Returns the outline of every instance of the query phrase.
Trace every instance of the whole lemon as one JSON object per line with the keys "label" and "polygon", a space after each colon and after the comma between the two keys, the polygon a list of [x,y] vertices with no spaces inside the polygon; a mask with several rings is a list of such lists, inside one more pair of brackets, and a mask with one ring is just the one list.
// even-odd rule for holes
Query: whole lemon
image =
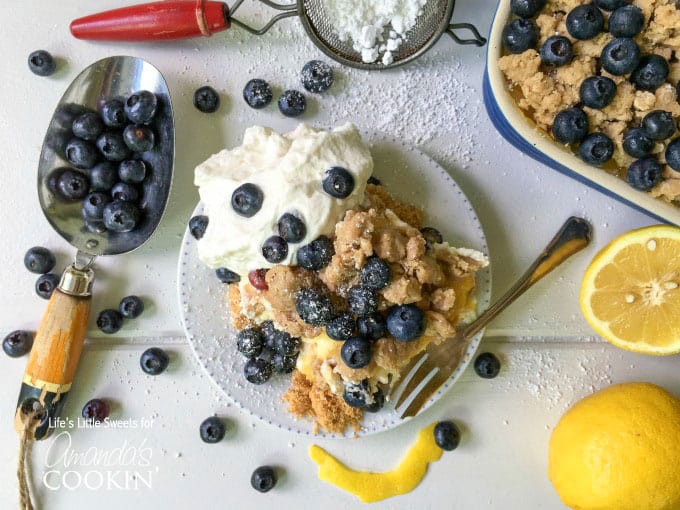
{"label": "whole lemon", "polygon": [[608,387],[579,401],[565,413],[554,430],[550,439],[548,471],[549,477],[563,502],[574,510],[680,510],[680,401],[664,389],[650,383],[627,383]]}

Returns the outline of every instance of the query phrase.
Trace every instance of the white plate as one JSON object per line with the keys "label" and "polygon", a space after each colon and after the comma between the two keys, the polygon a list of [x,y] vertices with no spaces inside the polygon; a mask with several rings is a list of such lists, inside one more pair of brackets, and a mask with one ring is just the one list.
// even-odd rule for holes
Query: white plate
{"label": "white plate", "polygon": [[[229,399],[246,412],[282,429],[308,435],[312,433],[312,422],[304,419],[296,420],[286,409],[286,404],[280,400],[288,386],[290,377],[276,374],[264,385],[254,385],[247,382],[242,374],[244,360],[235,347],[235,332],[228,319],[225,286],[216,278],[214,270],[203,265],[197,257],[196,242],[187,230],[183,240],[178,266],[178,287],[181,317],[188,340],[199,361],[210,377]],[[422,206],[426,213],[426,224],[436,227],[452,245],[474,248],[488,254],[488,249],[483,230],[475,212],[463,192],[443,168],[422,152],[392,141],[379,141],[370,146],[375,162],[375,176],[379,178],[391,193],[409,202]],[[359,435],[366,435],[390,429],[403,422],[391,404],[387,403],[381,411],[374,414],[366,413]],[[429,407],[461,374],[474,354],[481,338],[481,333],[471,341],[460,364],[447,382],[424,407]],[[491,288],[490,272],[487,267],[479,273],[477,280],[478,309],[482,310],[488,307]],[[342,437],[342,434],[328,434],[321,432],[321,437]],[[199,203],[193,215],[200,214],[203,206]],[[347,436],[357,436],[348,430]]]}

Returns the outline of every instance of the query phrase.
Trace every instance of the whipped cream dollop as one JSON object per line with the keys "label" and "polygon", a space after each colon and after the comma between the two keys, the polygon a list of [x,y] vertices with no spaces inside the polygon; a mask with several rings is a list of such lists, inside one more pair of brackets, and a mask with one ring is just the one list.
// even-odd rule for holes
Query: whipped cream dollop
{"label": "whipped cream dollop", "polygon": [[[314,128],[302,123],[295,130],[282,135],[267,127],[253,126],[245,131],[242,145],[230,150],[222,150],[196,167],[194,178],[209,223],[204,235],[198,242],[199,259],[212,268],[225,267],[241,275],[259,268],[268,268],[276,265],[263,257],[262,244],[270,237],[278,234],[278,222],[283,214],[290,213],[302,220],[306,227],[306,236],[299,243],[288,243],[288,255],[279,264],[295,265],[297,250],[322,235],[330,235],[347,210],[354,208],[363,201],[367,180],[373,172],[373,160],[357,129],[353,124],[348,123],[329,131]],[[246,183],[254,184],[261,190],[263,198],[261,209],[251,217],[240,216],[232,207],[231,198],[236,189]],[[322,184],[326,171],[333,167],[343,167],[354,177],[354,188],[347,198],[335,198],[324,191]]]}

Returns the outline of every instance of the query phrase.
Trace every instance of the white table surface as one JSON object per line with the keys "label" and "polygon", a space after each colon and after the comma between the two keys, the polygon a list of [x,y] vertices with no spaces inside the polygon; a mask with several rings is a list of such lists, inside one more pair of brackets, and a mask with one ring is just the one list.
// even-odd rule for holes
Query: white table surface
{"label": "white table surface", "polygon": [[[81,15],[136,2],[121,0],[51,2],[28,0],[0,4],[3,63],[0,85],[1,227],[0,275],[5,289],[0,311],[0,335],[19,328],[35,329],[46,305],[33,291],[35,277],[22,267],[23,254],[32,245],[44,245],[56,251],[60,268],[67,264],[75,251],[52,230],[40,211],[35,188],[37,162],[46,126],[64,89],[83,67],[102,57],[123,53],[143,57],[158,67],[169,82],[176,119],[176,173],[166,216],[153,238],[132,254],[98,259],[93,315],[131,292],[143,296],[148,305],[144,315],[111,337],[99,333],[91,320],[87,343],[64,415],[75,419],[88,398],[103,397],[113,401],[113,418],[152,421],[150,428],[119,430],[69,430],[74,453],[129,447],[150,457],[151,488],[130,482],[126,489],[92,490],[84,486],[51,490],[42,483],[53,439],[37,444],[33,451],[35,494],[44,509],[89,508],[295,508],[305,504],[327,508],[360,508],[358,499],[318,480],[306,448],[315,440],[280,431],[241,413],[220,394],[193,357],[180,326],[176,294],[176,264],[181,237],[198,195],[191,182],[194,166],[219,149],[237,144],[245,127],[257,123],[288,130],[297,122],[280,116],[274,107],[254,113],[240,99],[242,85],[252,77],[264,77],[279,88],[297,86],[298,71],[306,61],[323,56],[306,39],[297,19],[286,20],[260,40],[237,29],[208,39],[155,45],[92,43],[74,40],[68,32],[68,22]],[[332,96],[315,98],[303,120],[326,127],[351,119],[369,136],[389,135],[420,147],[444,166],[468,195],[485,227],[493,269],[494,296],[499,296],[525,268],[568,215],[586,216],[595,228],[594,244],[529,291],[489,327],[481,348],[498,353],[503,361],[501,376],[491,381],[479,379],[471,369],[431,410],[394,430],[358,440],[316,440],[349,465],[379,471],[392,469],[424,425],[441,418],[455,419],[465,430],[461,447],[431,466],[421,485],[408,495],[372,505],[377,508],[562,508],[546,476],[547,438],[562,412],[576,399],[611,383],[636,380],[654,381],[679,394],[678,357],[661,359],[637,356],[613,348],[594,336],[580,314],[577,295],[581,277],[591,257],[609,240],[626,230],[654,223],[652,219],[543,166],[514,149],[496,133],[484,111],[481,89],[485,49],[457,46],[446,37],[418,64],[388,72],[370,73],[335,68],[339,77]],[[26,360],[0,356],[0,380],[5,388],[0,397],[0,509],[16,507],[16,439],[11,420]],[[493,0],[458,0],[454,20],[473,22],[486,34],[496,5]],[[161,345],[172,353],[171,369],[157,378],[144,375],[137,366],[140,353],[150,345]],[[263,495],[250,488],[249,477],[255,466],[270,463],[286,471],[275,490]],[[197,434],[199,421],[216,412],[230,423],[227,438],[218,445],[204,445]],[[34,77],[26,67],[27,54],[42,47],[59,57],[58,73],[48,78]],[[192,91],[207,83],[222,93],[223,107],[214,115],[201,114],[192,106]],[[257,24],[271,12],[247,2],[239,16]],[[65,465],[61,458],[60,472],[77,471],[65,478],[66,484],[102,466]]]}

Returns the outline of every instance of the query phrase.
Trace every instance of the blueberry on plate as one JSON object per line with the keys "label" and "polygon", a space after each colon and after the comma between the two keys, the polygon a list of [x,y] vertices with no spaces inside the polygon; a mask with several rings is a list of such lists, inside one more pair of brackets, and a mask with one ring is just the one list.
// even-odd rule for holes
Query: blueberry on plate
{"label": "blueberry on plate", "polygon": [[327,237],[323,235],[315,240],[299,249],[296,255],[296,259],[297,265],[305,269],[317,271],[327,266],[330,262],[335,252],[333,242]]}
{"label": "blueberry on plate", "polygon": [[275,472],[273,468],[269,466],[260,466],[254,470],[251,476],[251,486],[256,490],[263,493],[267,492],[273,488],[276,484],[277,480]]}
{"label": "blueberry on plate", "polygon": [[279,236],[289,243],[297,243],[303,240],[306,235],[306,226],[303,220],[290,213],[284,213],[279,220],[277,225]]}
{"label": "blueberry on plate", "polygon": [[140,367],[146,374],[155,376],[160,374],[166,370],[169,364],[169,356],[163,349],[156,347],[152,347],[145,350],[140,357]]}
{"label": "blueberry on plate", "polygon": [[226,431],[226,426],[223,420],[216,416],[211,416],[207,418],[200,424],[199,431],[201,439],[206,443],[212,444],[217,443],[224,438]]}
{"label": "blueberry on plate", "polygon": [[250,183],[245,183],[237,188],[232,194],[231,199],[231,203],[232,207],[236,213],[244,217],[251,217],[254,215],[261,209],[264,197],[262,190],[257,185]]}
{"label": "blueberry on plate", "polygon": [[56,62],[52,55],[45,50],[36,50],[29,54],[28,61],[29,70],[39,76],[48,76],[54,73],[56,69]]}
{"label": "blueberry on plate", "polygon": [[301,81],[304,88],[308,91],[314,93],[320,93],[329,89],[332,85],[334,80],[333,69],[325,62],[318,60],[313,60],[306,63],[303,67],[301,73]]}
{"label": "blueberry on plate", "polygon": [[574,107],[563,110],[556,115],[552,127],[552,133],[556,141],[565,144],[574,143],[583,140],[588,133],[589,125],[588,118],[586,114],[582,109]]}
{"label": "blueberry on plate", "polygon": [[431,249],[434,244],[441,244],[443,241],[443,237],[440,231],[433,227],[424,227],[419,230],[421,234],[425,240],[426,244],[426,249]]}
{"label": "blueberry on plate", "polygon": [[398,341],[412,341],[421,337],[425,329],[425,317],[423,312],[416,306],[412,304],[394,306],[389,309],[387,320],[387,328],[390,334]]}
{"label": "blueberry on plate", "polygon": [[524,18],[531,18],[535,16],[545,5],[547,0],[511,0],[511,9],[512,13],[519,17]]}
{"label": "blueberry on plate", "polygon": [[504,28],[502,34],[502,43],[504,48],[511,53],[516,54],[520,54],[527,50],[535,47],[538,41],[538,30],[534,22],[528,19],[519,18],[511,21]]}
{"label": "blueberry on plate", "polygon": [[358,285],[350,288],[347,294],[347,302],[349,311],[359,316],[368,315],[376,312],[378,308],[378,296],[373,289],[363,285]]}
{"label": "blueberry on plate", "polygon": [[299,352],[300,346],[300,339],[296,337],[292,337],[289,333],[281,330],[280,334],[274,334],[272,337],[271,347],[273,351],[284,356],[293,356]]}
{"label": "blueberry on plate", "polygon": [[122,200],[115,199],[104,207],[103,216],[103,222],[107,229],[116,232],[129,232],[136,228],[141,218],[141,213],[139,209],[134,203]]}
{"label": "blueberry on plate", "polygon": [[68,200],[78,200],[84,198],[87,194],[90,186],[89,181],[86,175],[78,171],[67,169],[62,172],[57,179],[57,190],[60,196]]}
{"label": "blueberry on plate", "polygon": [[539,52],[543,65],[562,66],[570,63],[573,58],[573,50],[572,45],[569,39],[563,36],[551,36],[542,45]]}
{"label": "blueberry on plate", "polygon": [[31,332],[23,330],[17,330],[8,334],[3,340],[2,346],[5,353],[11,357],[19,357],[24,355],[31,350],[33,343],[33,335]]}
{"label": "blueberry on plate", "polygon": [[365,408],[372,399],[372,396],[368,379],[363,379],[361,382],[345,381],[344,385],[343,399],[348,406],[355,408]]}
{"label": "blueberry on plate", "polygon": [[608,11],[613,11],[618,8],[622,6],[626,5],[628,0],[593,0],[595,4],[601,9]]}
{"label": "blueberry on plate", "polygon": [[100,115],[105,126],[112,128],[120,128],[124,127],[127,121],[124,104],[120,99],[112,99],[103,103],[100,109]]}
{"label": "blueberry on plate", "polygon": [[641,126],[646,136],[656,141],[662,141],[672,136],[676,130],[675,122],[671,113],[663,110],[655,110],[645,115],[642,121]]}
{"label": "blueberry on plate", "polygon": [[612,79],[602,76],[592,76],[585,79],[580,85],[579,96],[582,103],[589,108],[602,109],[611,103],[615,96],[617,91],[617,85]]}
{"label": "blueberry on plate", "polygon": [[83,418],[89,423],[101,423],[110,415],[110,408],[108,403],[102,399],[95,398],[88,401],[82,409],[81,413]]}
{"label": "blueberry on plate", "polygon": [[97,163],[99,156],[94,145],[89,142],[79,138],[72,138],[66,145],[64,151],[67,160],[74,166],[81,169],[88,169],[92,167]]}
{"label": "blueberry on plate", "polygon": [[104,207],[113,200],[109,195],[99,192],[94,192],[87,195],[84,200],[82,206],[82,214],[84,219],[93,220],[102,220],[103,218]]}
{"label": "blueberry on plate", "polygon": [[120,330],[123,325],[123,317],[118,310],[110,309],[105,309],[99,313],[96,323],[98,327],[103,333],[112,334]]}
{"label": "blueberry on plate", "polygon": [[202,215],[198,215],[193,217],[189,221],[189,230],[191,234],[196,240],[200,240],[204,235],[209,223],[209,219],[208,216]]}
{"label": "blueberry on plate", "polygon": [[262,358],[252,358],[247,361],[244,368],[244,374],[247,381],[253,384],[257,384],[258,385],[263,384],[268,381],[272,374],[272,367],[269,361]]}
{"label": "blueberry on plate", "polygon": [[613,11],[610,16],[608,22],[608,31],[615,37],[634,37],[642,31],[645,22],[644,15],[641,9],[631,4],[627,4],[620,7]]}
{"label": "blueberry on plate", "polygon": [[121,133],[117,132],[105,132],[97,138],[96,145],[100,152],[106,160],[119,162],[129,157],[130,151],[125,142]]}
{"label": "blueberry on plate", "polygon": [[663,167],[659,162],[652,158],[646,157],[635,161],[630,165],[627,171],[626,177],[628,184],[636,190],[647,191],[651,189],[661,181]]}
{"label": "blueberry on plate", "polygon": [[589,164],[597,166],[601,165],[610,160],[614,152],[614,145],[611,139],[603,133],[597,132],[587,135],[582,141],[579,147],[579,155],[583,161]]}
{"label": "blueberry on plate", "polygon": [[138,317],[143,313],[144,309],[144,304],[143,300],[139,297],[135,295],[130,295],[123,298],[122,299],[119,304],[119,311],[121,315],[125,318],[130,319],[134,319]]}
{"label": "blueberry on plate", "polygon": [[101,161],[91,168],[89,174],[91,191],[106,192],[111,190],[118,180],[118,170],[115,164],[110,161]]}
{"label": "blueberry on plate", "polygon": [[241,277],[236,273],[224,267],[216,268],[215,272],[218,279],[223,283],[236,283],[240,281]]}
{"label": "blueberry on plate", "polygon": [[127,183],[141,183],[146,176],[147,170],[145,162],[141,160],[125,160],[120,163],[118,170],[118,174],[121,181]]}
{"label": "blueberry on plate", "polygon": [[364,411],[372,413],[375,413],[379,411],[384,407],[385,401],[385,396],[383,390],[379,387],[378,390],[372,394],[372,402],[366,405]]}
{"label": "blueberry on plate", "polygon": [[52,252],[48,249],[40,246],[36,246],[28,249],[24,257],[24,265],[30,272],[38,274],[44,274],[49,272],[56,266],[56,258]]}
{"label": "blueberry on plate", "polygon": [[326,334],[332,339],[342,341],[349,339],[352,335],[356,326],[356,322],[352,314],[348,312],[341,312],[330,319],[326,327]]}
{"label": "blueberry on plate", "polygon": [[477,356],[474,362],[474,372],[480,377],[487,379],[495,378],[500,373],[501,363],[497,356],[492,353],[486,352]]}
{"label": "blueberry on plate", "polygon": [[285,260],[288,255],[288,243],[281,237],[277,235],[274,235],[265,240],[262,246],[262,255],[268,262],[276,264]]}
{"label": "blueberry on plate", "polygon": [[387,334],[387,326],[384,318],[380,313],[376,312],[365,316],[358,317],[356,322],[359,335],[364,338],[371,340],[377,340],[386,336]]}
{"label": "blueberry on plate", "polygon": [[121,182],[116,183],[111,190],[111,195],[114,200],[120,200],[130,202],[136,202],[140,197],[140,192],[139,187],[133,184]]}
{"label": "blueberry on plate", "polygon": [[391,278],[391,271],[389,265],[383,260],[376,256],[370,256],[362,267],[360,273],[362,284],[367,287],[376,290],[382,289],[389,285]]}
{"label": "blueberry on plate", "polygon": [[249,106],[255,109],[260,109],[266,107],[273,100],[273,93],[271,87],[265,80],[259,79],[251,79],[246,84],[243,90],[243,98]]}
{"label": "blueberry on plate", "polygon": [[37,280],[35,286],[35,290],[38,295],[39,296],[44,299],[50,299],[54,291],[58,286],[60,282],[60,276],[56,274],[52,273],[47,273],[40,276]]}
{"label": "blueberry on plate", "polygon": [[669,65],[665,58],[659,55],[646,55],[641,58],[638,66],[632,73],[630,79],[637,89],[649,91],[653,92],[667,80],[669,72]]}
{"label": "blueberry on plate", "polygon": [[143,90],[130,95],[127,99],[124,106],[124,110],[128,119],[134,124],[145,124],[150,122],[153,118],[156,112],[158,102],[155,94],[147,90]]}
{"label": "blueberry on plate", "polygon": [[350,172],[344,168],[337,166],[326,169],[322,183],[323,190],[329,195],[335,198],[346,198],[351,194],[355,186],[354,178]]}
{"label": "blueberry on plate", "polygon": [[124,142],[129,149],[134,152],[145,152],[151,150],[155,144],[155,137],[153,132],[148,126],[129,124],[131,125],[126,126],[123,132],[123,138]]}
{"label": "blueberry on plate", "polygon": [[204,113],[213,113],[220,107],[220,99],[219,95],[215,89],[209,86],[202,86],[194,92],[193,103],[198,110]]}
{"label": "blueberry on plate", "polygon": [[237,350],[247,358],[255,358],[261,354],[263,347],[264,341],[262,333],[259,329],[253,328],[247,328],[240,331],[237,335]]}
{"label": "blueberry on plate", "polygon": [[298,352],[291,355],[284,355],[276,352],[272,354],[271,361],[272,367],[274,372],[284,374],[290,374],[295,369],[298,356]]}
{"label": "blueberry on plate", "polygon": [[566,28],[570,35],[576,39],[583,40],[587,40],[593,38],[603,31],[604,27],[604,17],[599,9],[594,4],[584,4],[576,7],[569,12],[566,19]]}
{"label": "blueberry on plate", "polygon": [[677,138],[670,142],[666,149],[665,154],[666,163],[670,166],[673,170],[680,171],[680,138]]}
{"label": "blueberry on plate", "polygon": [[103,132],[104,126],[100,116],[93,112],[85,112],[74,119],[71,129],[75,136],[81,139],[89,141],[95,141],[99,135]]}
{"label": "blueberry on plate", "polygon": [[636,158],[642,158],[650,154],[654,147],[655,143],[652,139],[647,136],[642,128],[632,128],[625,133],[622,144],[625,152],[629,155]]}
{"label": "blueberry on plate", "polygon": [[313,326],[325,326],[332,317],[332,306],[330,298],[316,289],[310,288],[303,288],[296,294],[296,309],[299,315],[304,322]]}
{"label": "blueberry on plate", "polygon": [[303,93],[296,90],[285,90],[278,100],[278,107],[282,114],[288,117],[296,117],[302,115],[306,109],[306,99]]}
{"label": "blueberry on plate", "polygon": [[457,425],[451,421],[447,420],[445,421],[441,421],[436,424],[434,430],[434,436],[435,442],[442,450],[451,451],[457,448],[460,442],[461,434]]}
{"label": "blueberry on plate", "polygon": [[600,59],[602,67],[611,74],[617,76],[628,74],[634,71],[638,65],[640,60],[640,49],[634,40],[630,38],[615,38],[606,45],[602,50]]}
{"label": "blueberry on plate", "polygon": [[341,348],[341,358],[348,367],[355,369],[363,368],[370,363],[372,356],[372,345],[369,340],[359,337],[352,337],[344,342]]}

